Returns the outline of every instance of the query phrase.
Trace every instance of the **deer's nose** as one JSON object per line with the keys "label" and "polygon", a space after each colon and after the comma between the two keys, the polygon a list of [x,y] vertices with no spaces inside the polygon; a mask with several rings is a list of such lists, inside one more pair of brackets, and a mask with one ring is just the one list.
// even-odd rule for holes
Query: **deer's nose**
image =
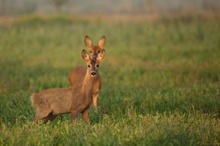
{"label": "deer's nose", "polygon": [[92,76],[95,76],[97,74],[95,73],[97,72],[93,71],[91,73]]}

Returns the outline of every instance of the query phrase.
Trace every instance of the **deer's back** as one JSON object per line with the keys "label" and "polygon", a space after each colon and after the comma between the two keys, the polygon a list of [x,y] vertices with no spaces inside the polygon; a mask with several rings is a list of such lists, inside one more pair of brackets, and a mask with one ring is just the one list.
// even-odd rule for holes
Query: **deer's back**
{"label": "deer's back", "polygon": [[73,106],[78,106],[73,104],[78,104],[73,102],[76,102],[80,97],[78,96],[81,96],[80,89],[80,85],[76,86],[73,86],[68,88],[55,88],[47,89],[37,93],[34,93],[32,96],[32,102],[33,106],[37,108],[40,107],[41,109],[44,108],[48,108],[52,109],[54,114],[65,113],[70,112]]}

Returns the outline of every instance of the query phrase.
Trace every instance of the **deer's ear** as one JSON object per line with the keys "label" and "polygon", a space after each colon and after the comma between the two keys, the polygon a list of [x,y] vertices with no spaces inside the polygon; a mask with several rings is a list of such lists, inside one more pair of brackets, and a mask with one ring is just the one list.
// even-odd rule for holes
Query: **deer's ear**
{"label": "deer's ear", "polygon": [[87,48],[91,48],[93,46],[92,42],[89,37],[90,36],[86,35],[84,41]]}
{"label": "deer's ear", "polygon": [[86,62],[90,61],[90,59],[89,55],[84,48],[81,53],[82,55],[83,60]]}
{"label": "deer's ear", "polygon": [[101,62],[104,58],[106,53],[105,49],[102,49],[98,55],[97,57],[97,61]]}
{"label": "deer's ear", "polygon": [[98,46],[102,49],[103,49],[106,43],[106,37],[104,36],[102,36],[98,43]]}

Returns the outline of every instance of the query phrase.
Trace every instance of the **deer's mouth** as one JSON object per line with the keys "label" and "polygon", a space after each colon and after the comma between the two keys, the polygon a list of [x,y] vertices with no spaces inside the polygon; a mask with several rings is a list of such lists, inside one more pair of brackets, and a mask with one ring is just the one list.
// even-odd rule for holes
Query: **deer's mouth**
{"label": "deer's mouth", "polygon": [[94,77],[98,74],[94,71],[92,71],[91,74],[92,77]]}

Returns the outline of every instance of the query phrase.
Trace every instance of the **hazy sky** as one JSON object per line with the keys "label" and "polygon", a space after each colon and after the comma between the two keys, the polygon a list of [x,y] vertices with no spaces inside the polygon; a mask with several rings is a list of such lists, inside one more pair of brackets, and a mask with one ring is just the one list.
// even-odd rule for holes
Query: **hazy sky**
{"label": "hazy sky", "polygon": [[24,13],[39,12],[43,12],[47,13],[59,11],[77,13],[143,13],[150,9],[156,12],[173,11],[193,10],[193,11],[206,9],[207,10],[213,9],[217,10],[220,9],[220,0],[91,0],[59,0],[61,1],[65,1],[63,5],[59,7],[55,7],[55,1],[60,1],[58,0],[4,0],[0,0],[0,13]]}

